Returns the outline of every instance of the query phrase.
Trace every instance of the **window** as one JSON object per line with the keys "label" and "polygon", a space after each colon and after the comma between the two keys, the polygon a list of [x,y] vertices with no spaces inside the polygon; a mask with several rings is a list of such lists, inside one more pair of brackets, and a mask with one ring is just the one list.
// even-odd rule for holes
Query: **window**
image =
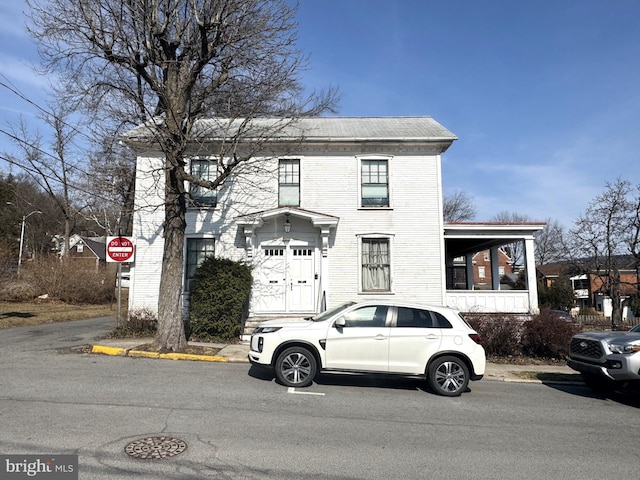
{"label": "window", "polygon": [[361,165],[361,205],[364,207],[385,207],[389,206],[388,177],[388,160],[362,160]]}
{"label": "window", "polygon": [[186,264],[185,269],[185,287],[186,291],[191,291],[193,281],[195,277],[197,267],[208,257],[214,255],[214,250],[215,240],[212,238],[191,238],[187,240]]}
{"label": "window", "polygon": [[297,160],[279,160],[279,206],[300,206],[300,161],[296,159]]}
{"label": "window", "polygon": [[433,321],[429,311],[411,308],[402,307],[398,307],[397,327],[402,328],[433,328]]}
{"label": "window", "polygon": [[452,328],[451,324],[441,313],[430,311],[419,309],[403,307],[398,307],[397,326],[399,328]]}
{"label": "window", "polygon": [[[217,203],[217,191],[215,190],[206,188],[192,183],[190,186],[190,193],[192,201],[199,206],[208,206],[215,207]],[[208,160],[194,159],[191,162],[191,175],[203,180],[212,181],[216,179],[216,163]]]}
{"label": "window", "polygon": [[388,308],[387,306],[371,306],[361,308],[348,313],[345,317],[345,327],[359,327],[361,328],[366,327],[372,328],[381,327],[385,327]]}
{"label": "window", "polygon": [[505,274],[505,267],[503,266],[499,266],[499,274],[500,276],[504,276]]}
{"label": "window", "polygon": [[386,291],[390,291],[390,264],[389,239],[362,239],[362,246],[361,262],[362,266],[362,290],[365,292]]}
{"label": "window", "polygon": [[478,269],[478,276],[480,279],[484,279],[485,277],[485,267],[483,266],[479,266]]}

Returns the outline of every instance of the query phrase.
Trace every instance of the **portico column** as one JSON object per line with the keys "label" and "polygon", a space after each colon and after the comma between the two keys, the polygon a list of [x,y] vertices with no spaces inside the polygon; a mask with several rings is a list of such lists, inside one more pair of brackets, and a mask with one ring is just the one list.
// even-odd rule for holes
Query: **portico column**
{"label": "portico column", "polygon": [[465,256],[466,264],[466,286],[467,290],[473,290],[474,280],[473,257],[472,253]]}
{"label": "portico column", "polygon": [[490,250],[491,275],[492,286],[492,290],[500,290],[499,262],[498,247],[491,247]]}
{"label": "portico column", "polygon": [[525,252],[526,278],[529,300],[529,313],[537,314],[539,311],[535,263],[534,244],[534,237],[524,239]]}

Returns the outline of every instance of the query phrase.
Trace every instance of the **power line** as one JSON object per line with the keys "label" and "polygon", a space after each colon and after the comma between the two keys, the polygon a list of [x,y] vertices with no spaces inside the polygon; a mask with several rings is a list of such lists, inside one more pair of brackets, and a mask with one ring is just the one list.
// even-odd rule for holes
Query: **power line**
{"label": "power line", "polygon": [[[26,171],[30,174],[34,176],[40,176],[45,178],[57,182],[61,180],[51,175],[49,175],[34,168],[26,166],[16,161],[15,160],[0,153],[0,159],[8,163],[16,166]],[[72,182],[67,182],[67,185],[71,188],[79,192],[90,195],[101,200],[108,202],[113,202],[113,199],[99,195],[92,191],[90,191]]]}

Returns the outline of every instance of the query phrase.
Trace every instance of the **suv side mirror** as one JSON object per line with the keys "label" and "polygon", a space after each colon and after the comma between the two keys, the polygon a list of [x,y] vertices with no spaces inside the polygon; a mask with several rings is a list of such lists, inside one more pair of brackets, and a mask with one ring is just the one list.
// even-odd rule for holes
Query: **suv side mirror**
{"label": "suv side mirror", "polygon": [[344,317],[342,316],[340,316],[334,323],[334,327],[337,328],[344,328],[346,325],[346,321]]}

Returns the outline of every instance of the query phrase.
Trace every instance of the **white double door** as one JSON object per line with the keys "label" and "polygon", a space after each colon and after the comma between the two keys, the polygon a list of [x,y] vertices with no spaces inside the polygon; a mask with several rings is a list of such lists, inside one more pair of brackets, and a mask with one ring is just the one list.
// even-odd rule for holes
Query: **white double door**
{"label": "white double door", "polygon": [[259,271],[256,292],[256,298],[258,309],[264,313],[273,312],[315,312],[315,262],[314,247],[309,246],[280,245],[276,246],[261,246],[260,257],[257,267]]}

